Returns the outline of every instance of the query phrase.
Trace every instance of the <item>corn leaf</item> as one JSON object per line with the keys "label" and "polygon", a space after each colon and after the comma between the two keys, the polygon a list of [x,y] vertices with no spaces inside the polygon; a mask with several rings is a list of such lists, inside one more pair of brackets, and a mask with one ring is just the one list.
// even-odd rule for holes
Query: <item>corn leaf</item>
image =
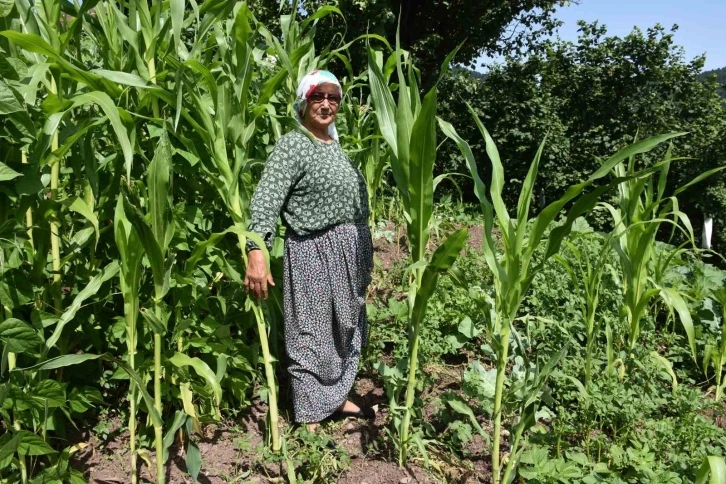
{"label": "corn leaf", "polygon": [[701,484],[724,484],[726,481],[726,463],[722,456],[709,456],[705,457],[696,477],[695,484]]}
{"label": "corn leaf", "polygon": [[75,298],[72,303],[61,316],[55,327],[53,334],[47,339],[45,345],[47,349],[51,349],[57,342],[60,337],[65,326],[74,318],[76,313],[87,299],[99,292],[102,285],[111,278],[117,274],[119,266],[117,261],[112,261],[106,266],[95,276],[91,280]]}
{"label": "corn leaf", "polygon": [[77,95],[72,101],[74,107],[90,104],[97,104],[108,118],[119,142],[124,156],[127,178],[131,179],[131,169],[133,161],[133,152],[126,128],[121,120],[118,108],[106,93],[98,91]]}
{"label": "corn leaf", "polygon": [[197,374],[204,379],[213,391],[214,393],[215,401],[218,406],[221,404],[222,392],[221,386],[215,374],[207,364],[202,360],[196,357],[190,357],[183,353],[176,352],[168,361],[178,368],[189,366],[194,369]]}
{"label": "corn leaf", "polygon": [[425,97],[420,114],[414,122],[411,139],[410,162],[408,188],[410,198],[409,213],[411,218],[409,234],[411,242],[411,253],[414,261],[423,260],[429,237],[429,222],[431,218],[433,207],[433,168],[436,157],[436,112],[437,92],[434,86]]}

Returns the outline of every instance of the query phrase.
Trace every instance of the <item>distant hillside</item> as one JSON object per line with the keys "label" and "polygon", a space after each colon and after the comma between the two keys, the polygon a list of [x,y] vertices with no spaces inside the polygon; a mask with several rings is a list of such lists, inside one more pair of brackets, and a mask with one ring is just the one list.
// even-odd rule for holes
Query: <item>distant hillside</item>
{"label": "distant hillside", "polygon": [[[716,74],[716,81],[723,85],[726,85],[726,67],[722,67],[722,68],[706,71],[700,74],[699,79],[704,80],[712,75]],[[726,98],[726,88],[722,87],[720,91],[720,95],[724,98]]]}

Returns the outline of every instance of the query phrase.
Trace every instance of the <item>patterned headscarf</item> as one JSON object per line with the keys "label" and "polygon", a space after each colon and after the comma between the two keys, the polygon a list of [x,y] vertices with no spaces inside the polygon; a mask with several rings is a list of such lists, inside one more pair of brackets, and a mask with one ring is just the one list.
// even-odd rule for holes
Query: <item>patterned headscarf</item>
{"label": "patterned headscarf", "polygon": [[[328,71],[324,70],[314,70],[303,77],[297,89],[296,96],[296,100],[293,106],[299,121],[302,123],[307,107],[307,97],[314,92],[317,87],[323,84],[334,84],[338,89],[338,93],[342,99],[343,94],[341,85],[335,75]],[[328,133],[331,138],[338,141],[338,134],[334,122],[328,126]]]}

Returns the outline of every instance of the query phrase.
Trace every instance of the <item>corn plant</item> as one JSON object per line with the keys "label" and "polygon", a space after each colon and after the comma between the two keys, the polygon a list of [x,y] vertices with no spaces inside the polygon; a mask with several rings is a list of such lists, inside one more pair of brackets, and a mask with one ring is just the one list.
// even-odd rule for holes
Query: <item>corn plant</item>
{"label": "corn plant", "polygon": [[565,240],[564,244],[568,247],[571,260],[558,254],[553,257],[563,266],[570,277],[573,286],[578,296],[581,312],[585,326],[586,338],[585,357],[584,380],[585,387],[588,388],[591,381],[592,365],[593,357],[596,350],[596,343],[603,329],[603,319],[598,317],[598,309],[602,276],[610,266],[608,260],[612,254],[609,243],[610,236],[603,243],[603,247],[595,261],[591,262],[587,254],[583,254],[573,242]]}
{"label": "corn plant", "polygon": [[[347,152],[359,168],[366,182],[370,212],[369,225],[372,232],[376,226],[378,202],[382,187],[384,176],[390,165],[388,152],[381,147],[382,137],[376,130],[375,115],[372,109],[372,100],[369,95],[364,101],[361,96],[356,102],[344,102],[342,108],[347,128],[346,138]],[[349,96],[353,89],[351,86],[348,90]]]}
{"label": "corn plant", "polygon": [[[525,389],[516,400],[508,389],[505,396],[506,365],[509,360],[510,338],[513,334],[518,339],[514,324],[518,311],[534,277],[551,257],[558,253],[564,238],[569,234],[576,219],[593,208],[600,197],[615,185],[629,179],[625,176],[583,193],[591,185],[608,174],[611,169],[623,160],[638,153],[647,152],[674,135],[665,135],[651,138],[627,147],[605,161],[599,169],[585,181],[569,187],[561,198],[543,208],[538,215],[530,219],[531,206],[539,165],[544,143],[540,145],[523,184],[516,209],[516,218],[512,218],[502,198],[504,183],[504,171],[496,145],[470,105],[469,109],[484,140],[491,167],[491,180],[488,199],[485,193],[485,186],[478,173],[477,165],[470,147],[447,121],[439,120],[442,130],[456,142],[465,158],[475,183],[475,193],[480,201],[484,217],[484,257],[494,277],[494,300],[484,315],[495,353],[497,371],[493,409],[494,433],[492,448],[492,478],[495,483],[512,481],[518,460],[518,447],[522,435],[527,428],[535,423],[534,414],[542,387],[552,369],[563,355],[565,349],[551,358],[537,373],[534,385],[523,384]],[[519,417],[504,469],[501,460],[502,418],[506,403],[524,412]],[[501,231],[501,254],[492,236],[495,220]],[[550,230],[550,226],[560,214],[565,215],[564,221]],[[544,252],[538,260],[533,257],[540,244],[544,244]],[[573,201],[569,209],[564,208]]]}
{"label": "corn plant", "polygon": [[[408,458],[409,435],[416,388],[416,376],[421,325],[425,317],[428,300],[433,293],[439,275],[450,268],[458,257],[467,235],[465,230],[457,231],[441,244],[430,258],[425,254],[429,238],[429,225],[432,217],[434,185],[433,168],[436,156],[436,120],[437,86],[432,87],[421,102],[415,71],[407,53],[401,50],[398,43],[393,54],[398,76],[398,105],[394,101],[393,96],[381,68],[382,55],[368,46],[368,72],[378,128],[391,153],[391,166],[397,189],[402,201],[411,253],[410,278],[408,292],[409,316],[409,337],[408,374],[404,404],[402,408],[397,405],[393,410],[402,412],[402,417],[394,419],[393,424],[398,436],[399,465],[404,466]],[[445,60],[441,73],[443,75],[455,51]],[[404,75],[404,66],[408,71],[408,76]]]}
{"label": "corn plant", "polygon": [[[686,214],[679,209],[677,196],[691,186],[724,168],[720,167],[705,172],[681,187],[674,190],[672,196],[666,196],[667,177],[671,163],[678,160],[672,158],[670,146],[662,161],[654,165],[653,173],[646,177],[633,177],[635,170],[635,154],[621,160],[611,168],[616,177],[630,179],[619,185],[616,204],[603,203],[612,217],[615,234],[611,242],[618,255],[623,275],[623,313],[628,333],[626,340],[629,353],[634,353],[641,330],[641,323],[652,299],[659,296],[670,312],[677,313],[687,337],[694,361],[696,357],[696,341],[692,318],[686,302],[676,289],[659,284],[659,279],[652,268],[655,255],[656,236],[662,224],[672,225],[671,237],[678,229],[689,242],[695,246],[692,226]],[[662,274],[672,258],[681,248],[676,248],[670,255],[656,265],[657,271]]]}
{"label": "corn plant", "polygon": [[[149,223],[132,204],[125,200],[124,210],[136,230],[151,268],[154,289],[153,302],[153,313],[141,308],[141,313],[148,323],[153,335],[154,357],[154,407],[161,416],[163,410],[161,393],[163,336],[167,330],[163,299],[169,291],[171,276],[171,269],[175,260],[169,253],[169,247],[174,231],[174,224],[170,221],[169,190],[171,159],[171,148],[166,133],[162,133],[154,157],[149,167],[147,207],[148,209]],[[156,453],[157,479],[164,480],[163,457],[163,429],[161,425],[154,425]]]}
{"label": "corn plant", "polygon": [[[237,227],[244,224],[249,162],[262,156],[267,143],[255,128],[271,105],[255,105],[252,99],[265,86],[269,99],[279,88],[285,76],[272,76],[268,82],[253,79],[259,59],[258,39],[265,32],[270,40],[270,53],[278,43],[251,15],[243,2],[207,5],[184,12],[184,2],[172,2],[167,10],[158,2],[89,2],[68,7],[68,21],[60,22],[60,1],[48,0],[38,10],[19,0],[7,25],[13,29],[3,33],[6,48],[30,69],[26,79],[7,89],[12,97],[26,101],[10,108],[14,123],[28,134],[15,146],[29,166],[21,173],[6,172],[6,180],[27,175],[44,176],[49,170],[50,196],[23,205],[30,254],[41,277],[51,274],[42,301],[36,301],[37,310],[55,310],[60,329],[68,324],[60,287],[69,283],[69,265],[87,259],[91,268],[98,265],[94,249],[111,227],[118,248],[129,366],[135,372],[138,346],[146,334],[153,335],[155,401],[149,413],[162,414],[161,382],[167,374],[169,382],[179,381],[184,412],[199,429],[187,375],[189,367],[207,382],[214,399],[213,415],[218,419],[221,390],[217,376],[201,359],[178,353],[164,359],[166,330],[171,320],[164,299],[176,299],[177,285],[172,298],[166,297],[172,275],[176,277],[170,243],[175,231],[163,185],[175,157],[200,161],[211,185],[226,192],[223,198]],[[139,293],[144,276],[142,262],[144,255],[151,268],[154,289],[149,310],[142,312],[150,330],[147,334],[138,323],[139,309],[146,296]],[[254,307],[260,329],[272,415],[276,415],[274,380],[261,309]],[[157,479],[161,482],[167,438],[162,439],[163,421],[152,417],[156,435]],[[67,330],[52,333],[43,357],[56,350],[63,356],[71,341]],[[131,446],[135,447],[137,405],[141,389],[132,384],[129,389]],[[291,51],[297,63],[318,62],[318,58],[305,55],[313,51],[310,35],[304,48]],[[181,349],[185,320],[176,306],[174,334],[177,349]],[[201,125],[197,109],[208,112],[207,95],[214,99],[213,122]],[[148,197],[138,187],[145,170],[149,172]],[[54,108],[38,112],[35,103],[49,98]],[[131,451],[133,482],[136,478],[137,448]],[[74,233],[74,215],[85,222],[81,231]],[[47,246],[52,254],[49,272],[44,271]],[[114,226],[98,224],[101,218],[116,218]],[[60,182],[61,166],[67,163],[65,186]],[[182,416],[169,426],[177,429],[184,424]],[[231,112],[230,97],[242,108]],[[204,65],[223,66],[212,74]],[[223,375],[225,364],[219,360],[217,374]],[[33,217],[33,212],[50,215],[48,219]],[[315,18],[304,25],[314,27]],[[273,435],[273,448],[280,445]],[[225,163],[231,153],[235,161]]]}
{"label": "corn plant", "polygon": [[706,456],[696,476],[695,481],[696,484],[719,484],[726,481],[726,462],[722,456]]}
{"label": "corn plant", "polygon": [[[123,205],[123,201],[120,197],[117,203],[114,223],[115,239],[119,251],[120,261],[119,281],[124,301],[124,315],[126,334],[126,343],[128,351],[128,361],[130,368],[136,370],[136,357],[138,338],[137,329],[140,306],[139,299],[139,291],[141,282],[143,249],[137,232],[126,217]],[[137,482],[136,425],[136,405],[137,401],[136,388],[132,385],[129,389],[129,439],[132,474],[131,478],[133,483]]]}
{"label": "corn plant", "polygon": [[720,401],[723,395],[723,391],[726,386],[726,382],[724,382],[723,375],[724,364],[726,364],[726,288],[722,287],[711,291],[711,295],[721,308],[721,336],[719,344],[716,348],[707,345],[704,352],[704,370],[708,369],[709,363],[712,363],[715,375],[715,400]]}

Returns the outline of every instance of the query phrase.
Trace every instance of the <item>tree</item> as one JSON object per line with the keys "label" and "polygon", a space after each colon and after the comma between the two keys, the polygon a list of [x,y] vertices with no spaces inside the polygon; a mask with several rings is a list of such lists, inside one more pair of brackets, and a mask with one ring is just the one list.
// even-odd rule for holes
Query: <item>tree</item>
{"label": "tree", "polygon": [[[692,158],[674,163],[669,180],[671,188],[682,185],[704,171],[726,163],[726,113],[718,92],[718,84],[713,77],[701,81],[700,76],[705,59],[701,56],[687,62],[681,48],[674,44],[673,35],[677,27],[669,31],[658,25],[643,32],[637,29],[625,37],[608,36],[605,26],[581,22],[578,42],[549,41],[526,57],[509,56],[504,63],[492,69],[482,81],[464,80],[462,71],[451,75],[441,91],[455,93],[458,86],[465,86],[466,92],[462,97],[470,101],[481,116],[510,165],[506,168],[513,178],[523,181],[529,161],[542,139],[548,135],[542,167],[542,183],[537,189],[548,199],[558,196],[569,185],[585,177],[599,165],[596,157],[607,156],[633,141],[636,135],[642,138],[665,132],[686,131],[690,134],[674,141],[675,154]],[[722,172],[679,196],[681,205],[697,228],[704,213],[715,217],[718,241],[726,242],[726,177]],[[443,103],[449,111],[440,115],[450,117],[462,136],[475,139],[463,102],[455,94]],[[453,145],[441,169],[457,169]],[[514,187],[509,195],[514,196],[519,190]]]}
{"label": "tree", "polygon": [[703,72],[699,77],[701,80],[705,81],[715,75],[715,81],[721,84],[720,89],[720,93],[722,98],[726,98],[726,66],[721,68],[715,69]]}
{"label": "tree", "polygon": [[[492,54],[520,50],[546,34],[551,33],[558,23],[553,17],[556,7],[566,4],[564,0],[482,0],[478,1],[456,0],[299,0],[300,14],[304,16],[324,5],[332,5],[340,9],[345,18],[346,40],[350,41],[368,33],[381,35],[394,46],[400,12],[400,34],[401,46],[412,53],[426,86],[434,79],[443,59],[462,42],[464,43],[456,58],[457,63],[472,66],[477,58],[484,53]],[[251,7],[257,16],[268,25],[273,24],[280,8],[279,0],[262,0]],[[327,45],[337,33],[343,22],[341,18],[331,17],[324,22],[317,32],[316,43],[321,46]],[[367,62],[363,42],[351,46],[353,73],[362,72]]]}

